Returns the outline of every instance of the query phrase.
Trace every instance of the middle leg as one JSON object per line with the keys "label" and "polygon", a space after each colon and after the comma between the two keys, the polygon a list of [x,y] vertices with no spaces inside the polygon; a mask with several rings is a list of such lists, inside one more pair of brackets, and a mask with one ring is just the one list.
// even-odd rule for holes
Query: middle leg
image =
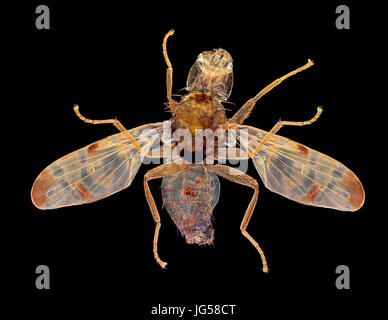
{"label": "middle leg", "polygon": [[135,139],[121,123],[120,121],[116,119],[96,120],[89,119],[84,117],[79,111],[79,107],[78,105],[74,105],[73,109],[79,119],[87,123],[94,124],[112,124],[121,132],[122,132],[135,147],[139,152],[145,156],[147,156],[147,154],[143,152],[143,151],[140,146]]}
{"label": "middle leg", "polygon": [[267,133],[263,139],[258,145],[252,153],[249,153],[248,158],[250,158],[254,156],[270,139],[278,130],[284,126],[303,126],[308,125],[316,121],[319,117],[322,112],[322,108],[318,106],[316,115],[311,119],[306,121],[283,121],[279,120],[272,129],[268,132]]}

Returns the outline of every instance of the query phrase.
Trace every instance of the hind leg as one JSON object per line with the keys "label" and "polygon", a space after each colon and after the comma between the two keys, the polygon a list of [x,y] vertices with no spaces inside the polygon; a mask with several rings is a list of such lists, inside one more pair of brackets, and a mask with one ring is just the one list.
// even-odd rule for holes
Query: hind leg
{"label": "hind leg", "polygon": [[249,176],[234,168],[223,165],[210,165],[206,166],[208,170],[233,182],[247,186],[252,188],[255,190],[251,200],[245,213],[241,224],[240,229],[242,233],[252,244],[256,249],[260,255],[262,262],[263,267],[263,271],[267,273],[268,269],[267,262],[263,251],[258,244],[246,230],[252,215],[257,202],[259,190],[257,181],[253,178]]}
{"label": "hind leg", "polygon": [[144,187],[146,198],[156,225],[154,236],[153,245],[153,250],[155,259],[162,268],[166,267],[167,263],[162,261],[159,257],[157,247],[159,232],[161,226],[161,222],[159,213],[150,189],[148,183],[149,180],[166,177],[183,171],[187,169],[190,165],[183,163],[179,165],[173,162],[172,163],[164,164],[157,167],[147,172],[144,177]]}

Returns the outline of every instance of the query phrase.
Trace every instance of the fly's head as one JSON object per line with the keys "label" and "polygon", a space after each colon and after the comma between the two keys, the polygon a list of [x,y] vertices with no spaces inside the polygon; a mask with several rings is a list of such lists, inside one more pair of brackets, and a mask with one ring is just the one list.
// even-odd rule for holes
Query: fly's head
{"label": "fly's head", "polygon": [[190,244],[206,245],[212,243],[214,239],[214,230],[211,224],[210,220],[202,220],[192,225],[191,224],[189,228],[185,228],[184,233],[186,240],[187,243]]}
{"label": "fly's head", "polygon": [[233,61],[231,55],[225,50],[220,48],[218,49],[214,49],[210,51],[206,51],[199,54],[196,61],[190,70],[187,81],[187,89],[191,92],[209,92],[217,99],[221,101],[226,101],[230,95],[233,83]]}
{"label": "fly's head", "polygon": [[233,69],[233,64],[231,55],[225,50],[220,48],[221,49],[214,49],[210,51],[203,52],[198,55],[197,62],[199,67],[202,72],[212,72],[216,73],[221,72],[231,73]]}

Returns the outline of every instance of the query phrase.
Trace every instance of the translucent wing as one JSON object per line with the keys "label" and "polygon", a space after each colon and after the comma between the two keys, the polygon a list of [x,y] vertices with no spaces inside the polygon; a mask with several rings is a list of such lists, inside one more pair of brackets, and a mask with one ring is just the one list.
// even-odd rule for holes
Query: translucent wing
{"label": "translucent wing", "polygon": [[[251,158],[258,172],[266,187],[272,191],[280,194],[292,200],[305,204],[336,209],[344,211],[354,211],[359,209],[362,205],[364,201],[364,190],[359,180],[354,173],[339,162],[319,152],[286,138],[274,134],[265,146]],[[242,125],[238,128],[248,130],[248,140],[249,152],[253,151],[265,136],[267,132],[256,128]]]}
{"label": "translucent wing", "polygon": [[[136,149],[123,133],[119,133],[98,141],[71,153],[57,160],[42,171],[35,181],[31,191],[31,197],[35,206],[41,209],[50,209],[93,202],[106,197],[123,189],[130,185],[140,166],[144,156]],[[148,151],[160,142],[162,122],[141,126],[127,131],[137,140],[144,153]]]}

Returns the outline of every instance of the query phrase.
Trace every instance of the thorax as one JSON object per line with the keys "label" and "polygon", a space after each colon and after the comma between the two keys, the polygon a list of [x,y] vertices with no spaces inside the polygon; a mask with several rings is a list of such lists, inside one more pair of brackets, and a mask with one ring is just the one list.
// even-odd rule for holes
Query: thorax
{"label": "thorax", "polygon": [[216,130],[220,124],[226,123],[226,116],[222,106],[217,100],[213,99],[212,93],[196,92],[190,94],[174,106],[174,112],[173,125],[175,129],[182,128],[187,129],[194,135],[196,129],[209,129]]}

